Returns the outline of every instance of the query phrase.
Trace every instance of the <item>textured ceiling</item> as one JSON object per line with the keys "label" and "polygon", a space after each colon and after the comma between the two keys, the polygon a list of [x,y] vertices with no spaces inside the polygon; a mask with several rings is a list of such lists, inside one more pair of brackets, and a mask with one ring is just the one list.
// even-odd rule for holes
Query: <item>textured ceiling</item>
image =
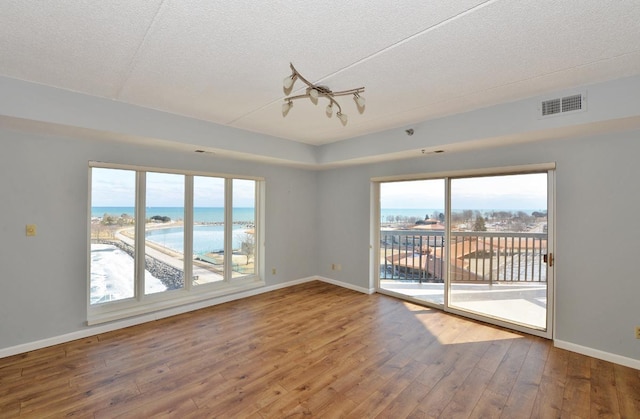
{"label": "textured ceiling", "polygon": [[[373,0],[333,1],[178,0],[42,1],[5,0],[0,3],[0,75],[169,112],[309,144],[324,144],[435,118],[567,88],[640,74],[640,0],[483,0],[399,1]],[[308,79],[338,90],[365,86],[366,110],[361,115],[350,97],[339,99],[350,120],[346,126],[324,114],[325,104],[297,101],[286,118],[282,116],[283,78],[289,74],[289,61]]]}

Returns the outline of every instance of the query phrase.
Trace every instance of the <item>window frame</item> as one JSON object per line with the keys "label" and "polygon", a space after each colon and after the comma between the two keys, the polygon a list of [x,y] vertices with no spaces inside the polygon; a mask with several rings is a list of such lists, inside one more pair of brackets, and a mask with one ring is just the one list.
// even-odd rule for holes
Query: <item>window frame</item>
{"label": "window frame", "polygon": [[[92,325],[122,319],[219,297],[260,287],[265,286],[264,263],[264,210],[265,178],[221,173],[152,167],[90,161],[88,167],[87,252],[87,273],[86,282],[87,324]],[[184,286],[180,289],[148,294],[144,294],[145,218],[146,174],[150,172],[185,175],[184,204],[184,233],[185,241],[184,254],[190,254],[193,244],[193,200],[194,176],[223,178],[225,183],[224,197],[225,205],[225,251],[232,248],[226,246],[231,242],[232,216],[233,179],[238,179],[255,181],[254,216],[255,227],[254,274],[234,278],[231,274],[232,257],[224,257],[224,280],[193,286],[191,279],[193,270],[193,262],[191,258],[184,258]],[[92,171],[96,168],[136,171],[135,192],[135,263],[134,286],[134,297],[91,305],[91,253]]]}
{"label": "window frame", "polygon": [[[430,172],[402,175],[375,177],[370,178],[371,197],[370,204],[372,218],[370,225],[370,261],[369,278],[372,288],[381,293],[397,297],[423,305],[440,309],[447,312],[517,331],[531,334],[549,339],[553,338],[556,329],[555,318],[555,301],[556,291],[555,268],[548,266],[547,279],[547,303],[546,326],[544,330],[475,313],[450,306],[449,297],[450,278],[449,271],[449,246],[445,247],[444,258],[447,262],[447,269],[445,283],[444,302],[440,304],[433,303],[388,291],[380,286],[380,265],[379,261],[381,210],[380,200],[381,196],[380,185],[384,183],[421,180],[445,179],[445,215],[447,220],[451,220],[451,180],[461,178],[492,176],[501,176],[538,173],[546,173],[547,177],[548,215],[547,221],[548,229],[548,253],[553,253],[556,241],[555,228],[555,210],[556,206],[555,183],[556,162],[500,167],[493,167],[435,172]],[[450,223],[447,223],[446,236],[451,237]]]}

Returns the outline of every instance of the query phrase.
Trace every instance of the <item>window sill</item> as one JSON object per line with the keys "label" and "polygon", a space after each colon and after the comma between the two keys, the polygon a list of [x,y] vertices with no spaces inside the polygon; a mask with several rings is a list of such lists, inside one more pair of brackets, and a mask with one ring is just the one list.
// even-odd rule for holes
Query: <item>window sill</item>
{"label": "window sill", "polygon": [[[170,291],[146,296],[140,301],[133,299],[125,300],[118,302],[108,303],[88,307],[87,326],[95,325],[173,309],[168,313],[158,313],[160,318],[214,305],[234,300],[228,297],[234,294],[251,290],[265,286],[265,281],[257,277],[239,279],[222,283],[199,287],[192,291],[182,290]],[[185,310],[183,306],[197,303],[201,303],[196,306]]]}

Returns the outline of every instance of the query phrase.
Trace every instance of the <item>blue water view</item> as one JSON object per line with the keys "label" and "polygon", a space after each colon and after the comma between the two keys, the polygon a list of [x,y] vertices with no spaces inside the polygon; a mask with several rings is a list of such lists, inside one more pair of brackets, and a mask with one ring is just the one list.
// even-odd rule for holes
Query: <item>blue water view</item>
{"label": "blue water view", "polygon": [[[193,233],[193,253],[200,255],[212,252],[224,251],[224,226],[220,225],[195,225]],[[154,229],[146,231],[146,239],[176,251],[183,253],[184,244],[183,235],[183,227],[174,227]],[[234,225],[233,229],[232,248],[239,249],[246,233],[247,227],[240,225]]]}
{"label": "blue water view", "polygon": [[[224,208],[220,207],[196,207],[194,210],[194,222],[198,223],[217,222],[224,222]],[[180,207],[148,207],[146,210],[146,219],[157,215],[170,217],[174,221],[184,219],[184,208]],[[111,216],[120,217],[123,213],[133,218],[135,214],[134,207],[92,207],[92,217],[102,217],[106,214]],[[233,208],[233,221],[249,221],[253,222],[255,217],[255,212],[254,208],[244,207]]]}
{"label": "blue water view", "polygon": [[[224,207],[195,207],[194,211],[193,252],[200,255],[211,252],[224,251],[224,225],[212,223],[224,223]],[[184,249],[184,231],[182,226],[162,228],[147,229],[146,239],[171,249],[183,253]],[[232,248],[238,249],[246,235],[246,231],[253,226],[255,218],[255,208],[233,208],[232,215],[235,223],[232,227],[233,234],[232,239]],[[184,220],[184,207],[147,207],[145,217],[150,218],[154,216],[167,216],[173,221]],[[118,218],[125,214],[133,218],[135,214],[135,207],[92,207],[92,217],[101,218],[106,215]]]}

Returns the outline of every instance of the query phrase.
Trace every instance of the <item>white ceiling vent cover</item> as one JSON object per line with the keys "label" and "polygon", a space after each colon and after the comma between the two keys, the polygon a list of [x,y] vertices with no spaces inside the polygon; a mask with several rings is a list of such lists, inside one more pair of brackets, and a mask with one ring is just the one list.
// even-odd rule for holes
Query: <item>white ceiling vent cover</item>
{"label": "white ceiling vent cover", "polygon": [[582,93],[563,97],[551,99],[542,101],[539,107],[539,117],[546,117],[563,114],[569,112],[586,111],[586,93]]}

